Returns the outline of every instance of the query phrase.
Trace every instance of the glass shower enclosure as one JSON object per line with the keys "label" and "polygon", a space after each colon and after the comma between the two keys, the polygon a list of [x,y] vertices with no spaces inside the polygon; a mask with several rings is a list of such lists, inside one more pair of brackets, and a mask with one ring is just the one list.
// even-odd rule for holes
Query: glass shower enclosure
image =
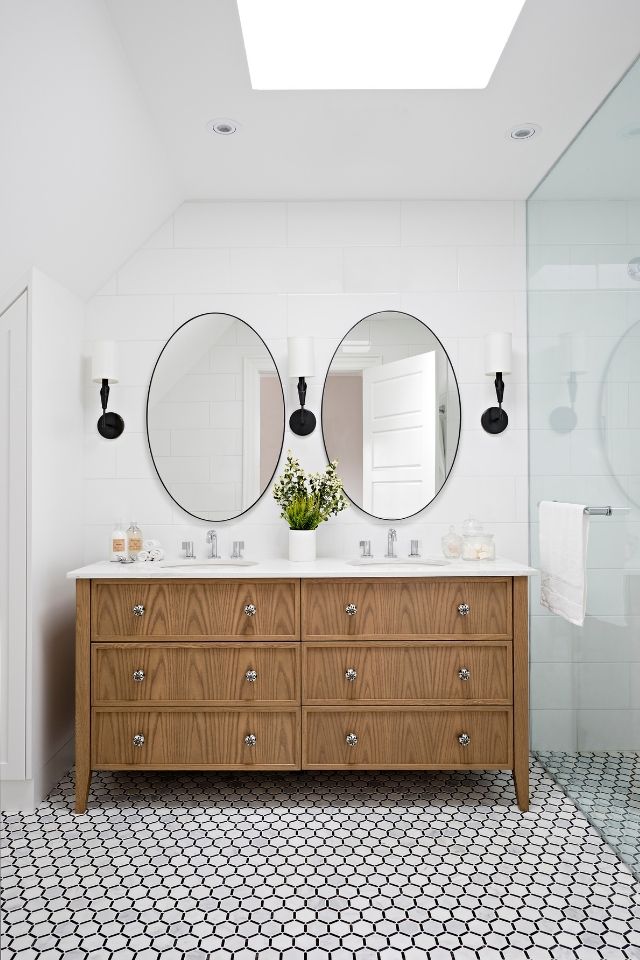
{"label": "glass shower enclosure", "polygon": [[528,200],[527,211],[531,562],[538,565],[538,502],[545,499],[612,507],[611,515],[590,518],[587,617],[583,627],[574,626],[539,606],[539,580],[532,583],[531,643],[532,746],[539,760],[640,879],[640,61],[636,61]]}

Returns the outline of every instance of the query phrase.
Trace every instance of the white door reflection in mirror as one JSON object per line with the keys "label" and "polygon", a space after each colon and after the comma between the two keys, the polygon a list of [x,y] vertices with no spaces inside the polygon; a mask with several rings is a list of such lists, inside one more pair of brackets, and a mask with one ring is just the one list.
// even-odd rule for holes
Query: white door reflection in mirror
{"label": "white door reflection in mirror", "polygon": [[397,520],[417,514],[435,497],[445,482],[456,456],[460,431],[460,402],[456,378],[446,351],[432,331],[417,318],[399,311],[384,311],[365,318],[350,330],[335,352],[325,382],[322,405],[322,428],[328,458],[339,462],[338,470],[349,498],[363,510],[381,519]]}
{"label": "white door reflection in mirror", "polygon": [[364,510],[377,516],[390,516],[395,506],[401,501],[408,514],[414,514],[436,494],[436,464],[439,454],[437,447],[437,415],[436,364],[435,351],[368,368],[363,373],[363,494],[362,503]]}

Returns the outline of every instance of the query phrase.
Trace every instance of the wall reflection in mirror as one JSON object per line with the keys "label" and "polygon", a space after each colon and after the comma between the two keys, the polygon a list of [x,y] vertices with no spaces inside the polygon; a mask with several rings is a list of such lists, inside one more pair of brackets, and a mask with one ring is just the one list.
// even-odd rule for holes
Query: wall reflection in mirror
{"label": "wall reflection in mirror", "polygon": [[399,520],[416,514],[429,504],[442,488],[451,470],[458,447],[461,417],[458,385],[449,357],[435,334],[417,318],[399,311],[383,311],[364,318],[347,333],[334,354],[325,382],[322,404],[322,425],[327,457],[339,461],[338,471],[349,499],[364,511],[380,519]]}
{"label": "wall reflection in mirror", "polygon": [[602,384],[600,418],[602,442],[611,473],[623,493],[636,507],[640,507],[640,386],[637,373],[640,369],[640,320],[627,330],[612,351],[605,370]]}
{"label": "wall reflection in mirror", "polygon": [[198,518],[213,521],[230,519],[243,513],[259,499],[269,485],[278,464],[284,438],[284,400],[281,382],[273,357],[261,337],[241,319],[222,313],[206,313],[186,321],[166,343],[155,366],[149,386],[147,405],[147,427],[149,446],[158,476],[169,494],[184,511]]}

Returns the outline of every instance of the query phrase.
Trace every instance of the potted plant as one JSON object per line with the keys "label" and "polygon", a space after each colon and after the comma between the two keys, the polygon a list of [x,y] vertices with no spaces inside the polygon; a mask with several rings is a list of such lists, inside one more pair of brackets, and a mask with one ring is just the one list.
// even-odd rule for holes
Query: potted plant
{"label": "potted plant", "polygon": [[320,523],[341,512],[347,505],[342,482],[337,475],[337,461],[330,462],[323,472],[313,473],[306,476],[297,459],[288,451],[284,471],[273,486],[273,496],[281,508],[281,516],[289,524],[289,559],[293,561],[310,561],[316,559],[316,531]]}

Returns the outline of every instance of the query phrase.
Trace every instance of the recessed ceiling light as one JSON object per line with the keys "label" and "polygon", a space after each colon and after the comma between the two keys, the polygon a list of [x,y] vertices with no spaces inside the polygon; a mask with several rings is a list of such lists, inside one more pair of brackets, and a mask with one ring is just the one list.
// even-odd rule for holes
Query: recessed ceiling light
{"label": "recessed ceiling light", "polygon": [[210,121],[208,125],[211,131],[219,135],[228,136],[237,132],[239,126],[234,120],[220,118]]}
{"label": "recessed ceiling light", "polygon": [[486,87],[524,4],[524,0],[493,0],[483,3],[478,0],[268,0],[237,0],[252,86],[259,90],[362,89],[478,89]]}
{"label": "recessed ceiling light", "polygon": [[541,129],[536,125],[527,123],[525,124],[520,124],[511,129],[508,134],[511,139],[516,140],[528,140],[535,136]]}

